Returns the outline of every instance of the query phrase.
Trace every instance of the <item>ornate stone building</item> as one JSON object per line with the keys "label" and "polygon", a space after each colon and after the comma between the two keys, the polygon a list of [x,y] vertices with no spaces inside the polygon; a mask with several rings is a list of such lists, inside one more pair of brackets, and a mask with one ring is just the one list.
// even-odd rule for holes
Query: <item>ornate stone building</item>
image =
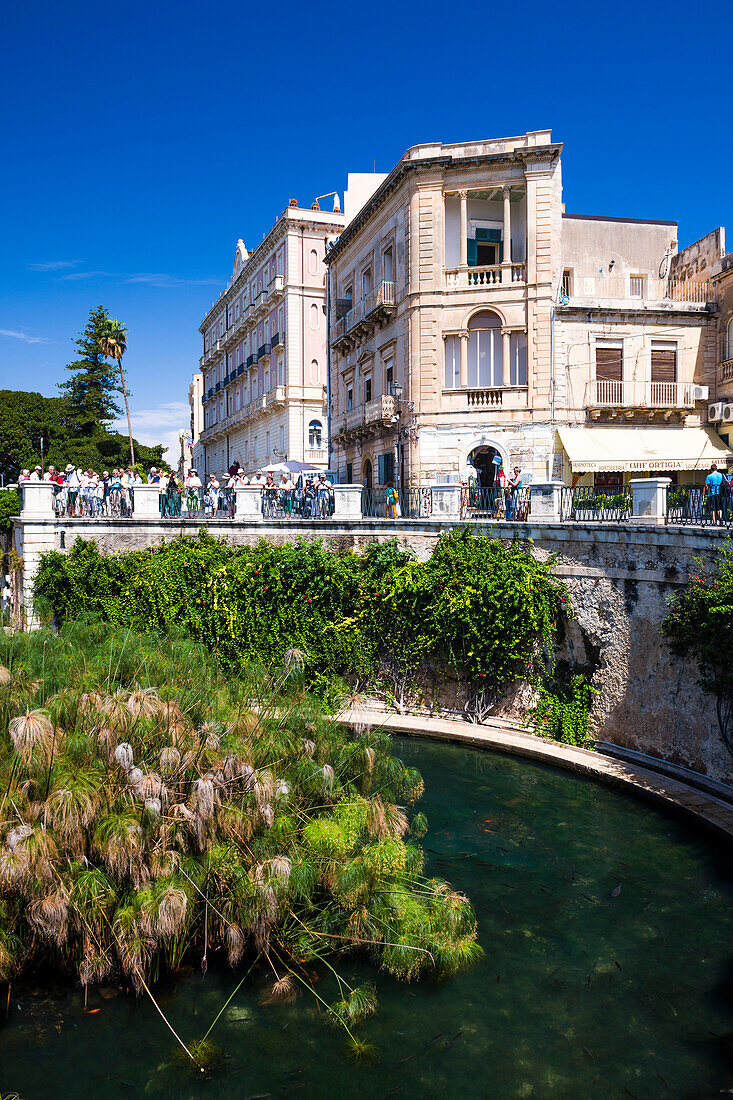
{"label": "ornate stone building", "polygon": [[472,469],[489,484],[500,458],[507,470],[519,464],[526,478],[612,484],[647,471],[694,474],[725,448],[706,422],[707,400],[715,370],[715,291],[708,280],[670,274],[677,247],[676,223],[565,215],[562,199],[561,148],[546,130],[511,138],[452,145],[424,145],[410,148],[328,252],[331,303],[330,372],[332,460],[342,478],[366,483],[424,484],[458,477]]}
{"label": "ornate stone building", "polygon": [[249,254],[241,239],[237,244],[231,281],[200,323],[204,351],[199,364],[203,379],[202,397],[204,421],[196,447],[201,474],[221,474],[235,464],[249,471],[290,458],[325,469],[328,460],[326,382],[326,271],[324,259],[327,238],[341,231],[345,222],[336,202],[334,213],[321,211],[317,203],[310,209],[302,209],[293,201],[255,250]]}

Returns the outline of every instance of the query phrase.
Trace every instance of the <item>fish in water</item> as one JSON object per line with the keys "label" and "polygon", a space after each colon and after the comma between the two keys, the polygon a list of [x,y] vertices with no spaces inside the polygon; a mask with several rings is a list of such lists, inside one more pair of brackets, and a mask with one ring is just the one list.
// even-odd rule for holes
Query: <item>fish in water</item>
{"label": "fish in water", "polygon": [[620,883],[618,886],[611,891],[611,895],[610,896],[614,898],[619,896],[620,892],[621,892],[622,886]]}

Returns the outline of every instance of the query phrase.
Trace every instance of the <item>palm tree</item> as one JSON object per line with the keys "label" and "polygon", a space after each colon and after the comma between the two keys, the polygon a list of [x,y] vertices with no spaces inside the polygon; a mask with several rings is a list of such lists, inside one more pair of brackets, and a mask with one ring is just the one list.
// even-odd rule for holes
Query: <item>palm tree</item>
{"label": "palm tree", "polygon": [[105,356],[113,359],[118,363],[121,379],[121,383],[127,417],[130,446],[131,466],[134,467],[135,459],[129,406],[122,364],[122,358],[127,348],[127,330],[117,319],[110,319],[107,323],[103,332],[98,341],[100,348]]}

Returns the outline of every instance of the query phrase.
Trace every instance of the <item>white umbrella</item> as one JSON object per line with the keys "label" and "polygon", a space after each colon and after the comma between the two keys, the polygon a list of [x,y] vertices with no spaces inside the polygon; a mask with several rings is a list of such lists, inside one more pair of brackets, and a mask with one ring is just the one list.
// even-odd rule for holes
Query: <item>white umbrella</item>
{"label": "white umbrella", "polygon": [[263,474],[276,473],[289,473],[288,466],[284,463],[277,463],[277,464],[265,466],[257,470],[257,473]]}

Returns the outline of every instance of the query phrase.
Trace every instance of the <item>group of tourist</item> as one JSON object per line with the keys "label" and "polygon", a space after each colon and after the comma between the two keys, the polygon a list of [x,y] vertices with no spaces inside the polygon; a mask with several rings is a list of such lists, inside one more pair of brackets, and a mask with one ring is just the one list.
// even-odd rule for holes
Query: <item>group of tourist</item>
{"label": "group of tourist", "polygon": [[[261,510],[265,516],[295,516],[315,518],[333,514],[333,488],[325,474],[292,480],[290,474],[283,474],[277,484],[272,474],[256,473],[248,477],[240,467],[218,477],[213,472],[203,484],[196,469],[191,469],[182,482],[176,473],[152,467],[145,483],[159,486],[161,516],[168,517],[203,514],[207,517],[234,517],[236,509],[235,489],[244,486],[258,486],[261,492]],[[141,474],[130,468],[117,468],[100,474],[91,469],[84,470],[69,463],[63,471],[50,465],[44,474],[40,465],[32,471],[24,469],[17,480],[21,488],[25,483],[43,481],[53,485],[55,513],[60,516],[92,518],[97,517],[124,517],[133,515],[135,487],[144,484]]]}
{"label": "group of tourist", "polygon": [[264,515],[271,518],[277,516],[311,518],[325,517],[333,514],[333,486],[324,473],[312,477],[300,478],[294,483],[289,473],[283,473],[278,483],[272,474],[256,473],[249,477],[241,467],[219,478],[214,473],[210,474],[204,487],[196,469],[190,470],[185,481],[185,487],[188,511],[193,511],[194,496],[203,503],[205,514],[212,517],[222,513],[234,514],[236,489],[247,486],[259,487],[261,494],[261,509]]}

